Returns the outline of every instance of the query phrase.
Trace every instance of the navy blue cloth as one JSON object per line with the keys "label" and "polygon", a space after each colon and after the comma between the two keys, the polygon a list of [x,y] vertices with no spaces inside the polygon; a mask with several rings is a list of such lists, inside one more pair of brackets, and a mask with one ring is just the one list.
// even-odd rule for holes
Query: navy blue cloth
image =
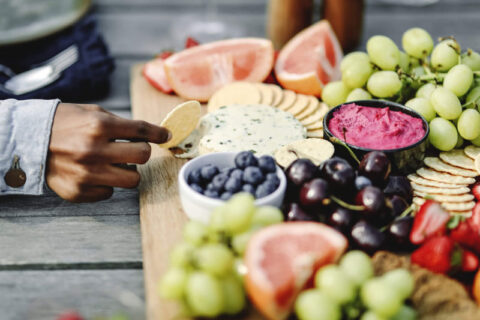
{"label": "navy blue cloth", "polygon": [[[7,66],[17,73],[28,70],[37,65],[49,59],[73,44],[76,44],[79,50],[79,60],[63,72],[60,78],[46,87],[19,96],[0,92],[0,100],[9,98],[22,99],[51,99],[58,98],[70,102],[79,102],[103,97],[108,92],[110,76],[114,69],[114,62],[102,37],[98,31],[95,17],[90,14],[83,18],[73,26],[48,37],[24,44],[0,48],[0,63]],[[0,74],[0,83],[4,83],[8,78]]]}

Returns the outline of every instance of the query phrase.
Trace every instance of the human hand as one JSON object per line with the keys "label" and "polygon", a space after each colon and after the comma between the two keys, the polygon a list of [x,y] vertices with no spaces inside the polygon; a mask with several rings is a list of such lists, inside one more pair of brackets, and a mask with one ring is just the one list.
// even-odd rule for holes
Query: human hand
{"label": "human hand", "polygon": [[[140,178],[138,172],[117,166],[117,164],[125,164],[129,163],[142,164],[148,161],[151,153],[151,146],[146,142],[163,143],[171,139],[171,133],[165,128],[154,125],[144,121],[124,119],[110,113],[95,105],[81,105],[61,103],[57,108],[52,127],[46,171],[46,180],[49,187],[61,197],[72,202],[92,202],[109,198],[113,192],[113,187],[133,188],[138,185]],[[116,142],[115,139],[130,140],[133,142]]]}

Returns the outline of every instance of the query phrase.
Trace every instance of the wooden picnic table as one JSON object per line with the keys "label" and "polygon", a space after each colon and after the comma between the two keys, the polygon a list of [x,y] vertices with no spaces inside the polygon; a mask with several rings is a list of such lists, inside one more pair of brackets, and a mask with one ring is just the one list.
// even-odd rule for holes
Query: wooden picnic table
{"label": "wooden picnic table", "polygon": [[[64,201],[52,193],[40,197],[10,196],[0,198],[0,319],[10,320],[39,319],[53,319],[64,310],[77,309],[84,317],[109,316],[121,312],[132,315],[141,320],[144,316],[144,292],[138,196],[137,190],[125,190],[117,189],[111,199],[93,204],[74,204]],[[99,21],[100,28],[116,60],[117,68],[113,75],[111,92],[104,100],[92,101],[119,115],[130,119],[129,74],[132,64],[146,60],[165,49],[179,49],[184,41],[171,28],[182,17],[205,17],[207,0],[95,0],[93,9]],[[423,7],[414,7],[391,5],[379,0],[367,0],[361,49],[365,47],[365,40],[375,34],[385,34],[400,44],[402,34],[408,27],[419,26],[425,28],[435,37],[454,35],[462,46],[480,50],[480,0],[440,0],[434,5]],[[229,0],[218,2],[218,18],[233,27],[240,26],[245,36],[265,36],[265,0]],[[315,1],[318,13],[319,1]]]}

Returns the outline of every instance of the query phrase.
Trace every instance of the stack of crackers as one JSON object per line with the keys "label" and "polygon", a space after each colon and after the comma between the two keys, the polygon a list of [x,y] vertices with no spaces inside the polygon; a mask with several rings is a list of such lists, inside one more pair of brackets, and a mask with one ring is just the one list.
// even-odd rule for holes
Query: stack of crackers
{"label": "stack of crackers", "polygon": [[257,104],[268,105],[290,113],[307,129],[307,137],[312,138],[323,138],[323,118],[329,109],[327,105],[320,102],[315,96],[298,94],[290,90],[283,90],[280,86],[273,84],[256,83],[246,82],[234,82],[223,87],[213,94],[208,103],[208,112],[211,112],[225,105],[236,104]]}
{"label": "stack of crackers", "polygon": [[471,145],[463,149],[457,149],[447,152],[441,152],[438,157],[426,157],[424,160],[425,167],[418,169],[415,174],[408,175],[408,179],[410,180],[414,193],[413,203],[418,207],[422,205],[427,199],[432,199],[441,203],[444,208],[452,213],[469,215],[475,204],[474,197],[469,186],[476,182],[476,178],[480,175],[478,165],[480,162],[480,148]]}

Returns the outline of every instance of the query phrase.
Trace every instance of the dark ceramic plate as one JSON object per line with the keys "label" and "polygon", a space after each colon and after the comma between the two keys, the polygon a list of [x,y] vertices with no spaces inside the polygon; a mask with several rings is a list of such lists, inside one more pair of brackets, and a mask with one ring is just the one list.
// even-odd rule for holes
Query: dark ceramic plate
{"label": "dark ceramic plate", "polygon": [[0,0],[1,9],[0,10],[0,46],[16,44],[38,39],[52,34],[61,30],[73,24],[81,18],[88,10],[91,4],[91,0]]}
{"label": "dark ceramic plate", "polygon": [[[421,119],[425,130],[425,134],[422,139],[411,145],[402,148],[383,150],[369,149],[347,144],[353,151],[359,159],[366,153],[372,151],[382,151],[389,157],[394,167],[394,170],[400,173],[408,173],[417,169],[422,165],[426,150],[429,131],[429,126],[427,121],[418,113],[400,104],[383,100],[360,100],[342,104],[331,109],[324,118],[323,123],[324,137],[335,143],[332,138],[334,136],[328,128],[328,124],[333,115],[334,112],[344,105],[352,103],[362,106],[381,108],[389,107],[392,111],[400,111],[413,117]],[[345,154],[347,150],[339,151]],[[341,150],[339,147],[335,149]]]}

